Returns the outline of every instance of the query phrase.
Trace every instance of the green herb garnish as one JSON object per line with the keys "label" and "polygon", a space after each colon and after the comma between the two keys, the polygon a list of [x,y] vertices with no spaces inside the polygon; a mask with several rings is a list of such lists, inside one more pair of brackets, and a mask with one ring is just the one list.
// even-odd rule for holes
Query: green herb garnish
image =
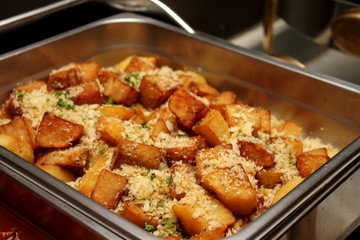
{"label": "green herb garnish", "polygon": [[149,232],[153,232],[155,230],[155,226],[147,223],[146,221],[145,223],[145,231]]}

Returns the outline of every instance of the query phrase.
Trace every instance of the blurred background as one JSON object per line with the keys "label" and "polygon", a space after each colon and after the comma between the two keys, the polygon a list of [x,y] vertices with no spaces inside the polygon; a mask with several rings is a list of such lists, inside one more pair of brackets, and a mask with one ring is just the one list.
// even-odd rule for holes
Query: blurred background
{"label": "blurred background", "polygon": [[[345,1],[341,0],[278,0],[275,20],[273,26],[273,52],[292,57],[305,64],[307,68],[355,83],[360,84],[360,49],[358,55],[351,53],[345,53],[336,46],[331,35],[331,25],[336,18],[347,13],[351,8],[360,9],[360,0]],[[14,0],[10,1],[0,1],[0,53],[4,53],[26,45],[111,15],[121,12],[130,11],[156,18],[169,23],[176,24],[161,9],[147,0],[65,0],[61,1],[49,0]],[[225,1],[215,0],[162,0],[173,10],[194,29],[226,40],[236,45],[257,51],[266,52],[263,46],[264,30],[264,14],[267,2],[272,0],[229,0]],[[357,32],[355,37],[360,38],[360,12],[358,12],[358,20],[354,24],[352,33]],[[360,45],[360,40],[352,38],[355,43]],[[36,11],[39,7],[44,13],[40,13]],[[44,9],[49,5],[50,9]],[[20,16],[20,20],[15,18]]]}

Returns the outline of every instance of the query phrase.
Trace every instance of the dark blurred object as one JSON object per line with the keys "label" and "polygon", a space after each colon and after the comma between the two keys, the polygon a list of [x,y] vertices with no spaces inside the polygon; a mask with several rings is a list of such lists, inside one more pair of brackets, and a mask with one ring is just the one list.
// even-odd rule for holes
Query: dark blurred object
{"label": "dark blurred object", "polygon": [[347,53],[355,55],[360,57],[360,7],[356,7],[358,8],[353,8],[347,11],[343,14],[338,16],[333,22],[331,27],[333,39],[337,47],[343,51]]}
{"label": "dark blurred object", "polygon": [[[336,46],[347,53],[349,53],[360,56],[359,55],[360,50],[356,46],[360,41],[360,0],[295,0],[281,0],[279,3],[279,16],[287,22],[291,28],[296,30],[317,43],[328,45],[334,47]],[[358,14],[350,13],[349,10],[355,8],[357,9]],[[333,24],[332,29],[334,31],[331,31],[331,24]],[[335,41],[335,45],[333,43],[333,39]]]}

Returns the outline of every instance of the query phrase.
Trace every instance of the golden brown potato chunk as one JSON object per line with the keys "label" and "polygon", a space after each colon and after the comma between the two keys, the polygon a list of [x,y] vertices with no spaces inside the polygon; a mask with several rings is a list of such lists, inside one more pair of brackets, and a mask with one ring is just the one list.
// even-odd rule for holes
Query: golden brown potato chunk
{"label": "golden brown potato chunk", "polygon": [[261,117],[260,112],[258,108],[251,107],[247,105],[243,104],[242,105],[238,104],[231,104],[225,106],[225,118],[231,128],[237,126],[243,134],[248,135],[253,135],[253,133],[258,131],[261,127]]}
{"label": "golden brown potato chunk", "polygon": [[201,82],[190,82],[189,87],[188,85],[188,90],[198,96],[203,97],[207,95],[211,95],[215,97],[215,96],[219,94],[219,92],[214,88],[207,83]]}
{"label": "golden brown potato chunk", "polygon": [[153,112],[149,117],[148,120],[150,121],[154,119],[156,119],[156,121],[151,130],[151,138],[156,139],[161,132],[168,133],[174,132],[178,130],[178,127],[175,115],[166,107],[163,108],[159,109],[158,109]]}
{"label": "golden brown potato chunk", "polygon": [[230,134],[227,122],[224,119],[219,111],[215,109],[210,109],[212,110],[208,111],[204,118],[200,121],[192,128],[195,133],[201,135],[206,141],[210,146],[214,146],[228,142],[230,137]]}
{"label": "golden brown potato chunk", "polygon": [[205,115],[209,108],[202,102],[198,100],[183,88],[179,88],[169,99],[168,105],[170,110],[177,118],[179,124],[185,128],[189,129],[199,120]]}
{"label": "golden brown potato chunk", "polygon": [[24,93],[14,89],[10,91],[10,92],[7,96],[5,101],[2,106],[1,113],[1,117],[11,119],[15,117],[16,116],[21,116],[23,113],[23,109],[22,109],[21,105],[18,104],[18,100],[20,100],[22,99],[24,95],[23,96]]}
{"label": "golden brown potato chunk", "polygon": [[103,168],[98,176],[96,184],[90,197],[105,207],[111,209],[115,209],[118,203],[124,192],[127,181],[126,177],[114,173]]}
{"label": "golden brown potato chunk", "polygon": [[220,239],[225,238],[226,233],[227,229],[226,227],[220,227],[209,231],[206,231],[194,237],[189,238],[189,240],[216,240]]}
{"label": "golden brown potato chunk", "polygon": [[121,105],[105,105],[98,108],[98,109],[104,117],[115,117],[121,120],[127,120],[131,118],[134,114],[134,110],[131,108],[126,107]]}
{"label": "golden brown potato chunk", "polygon": [[145,167],[149,169],[159,169],[161,158],[161,149],[157,147],[123,139],[121,139],[117,146],[117,152],[116,152],[114,168],[120,167],[118,165],[125,164],[141,166]]}
{"label": "golden brown potato chunk", "polygon": [[[173,211],[179,219],[182,226],[185,232],[190,235],[198,234],[203,233],[205,229],[209,229],[210,225],[215,221],[222,227],[226,227],[234,223],[236,219],[228,209],[216,199],[211,198],[206,201],[206,206],[199,203],[190,204],[184,203],[176,203],[172,208]],[[206,208],[211,205],[212,211],[206,211]]]}
{"label": "golden brown potato chunk", "polygon": [[169,166],[173,165],[175,161],[176,162],[181,161],[188,164],[195,165],[195,157],[197,150],[198,152],[198,148],[196,145],[192,145],[190,146],[177,147],[167,148],[166,151],[166,158]]}
{"label": "golden brown potato chunk", "polygon": [[277,191],[273,200],[273,204],[274,204],[282,198],[292,190],[303,181],[303,178],[298,177],[291,180],[285,184],[281,186],[281,188]]}
{"label": "golden brown potato chunk", "polygon": [[274,158],[274,154],[263,145],[262,144],[245,141],[239,141],[240,151],[240,155],[252,161],[258,166],[270,168],[274,166],[275,165]]}
{"label": "golden brown potato chunk", "polygon": [[238,215],[246,216],[256,211],[258,203],[257,202],[256,192],[251,185],[247,176],[241,166],[239,166],[238,169],[221,169],[213,171],[205,175],[202,180],[202,184],[205,188],[211,192],[215,192],[217,199],[225,205],[233,214]]}
{"label": "golden brown potato chunk", "polygon": [[37,166],[46,172],[50,174],[60,180],[64,182],[66,182],[75,181],[77,177],[71,172],[65,168],[61,166],[50,164],[36,164],[36,166]]}
{"label": "golden brown potato chunk", "polygon": [[237,95],[233,92],[229,91],[224,91],[219,94],[211,101],[210,108],[218,110],[223,116],[224,118],[225,116],[225,106],[231,104],[235,104],[237,99]]}
{"label": "golden brown potato chunk", "polygon": [[101,95],[99,86],[98,85],[95,81],[90,81],[92,82],[88,82],[80,84],[79,87],[82,89],[76,95],[72,97],[72,101],[73,100],[75,105],[94,104],[102,104],[103,100]]}
{"label": "golden brown potato chunk", "polygon": [[126,204],[122,213],[121,216],[131,222],[143,229],[145,228],[146,224],[148,224],[156,226],[158,225],[158,221],[155,219],[145,214],[146,213],[142,210],[141,205],[135,204]]}
{"label": "golden brown potato chunk", "polygon": [[327,153],[327,149],[325,148],[318,148],[320,149],[316,149],[297,155],[297,157],[296,166],[300,173],[300,176],[304,178],[308,177],[308,176],[314,172],[329,160],[330,158]]}
{"label": "golden brown potato chunk", "polygon": [[94,189],[101,170],[105,167],[107,159],[107,155],[103,153],[101,154],[96,154],[95,156],[91,156],[89,157],[94,159],[89,159],[89,163],[92,160],[96,159],[94,162],[86,172],[81,178],[78,187],[79,192],[80,192],[86,196],[90,197],[93,190]]}
{"label": "golden brown potato chunk", "polygon": [[73,167],[77,168],[81,168],[85,167],[88,161],[89,157],[89,149],[87,148],[80,147],[74,146],[76,147],[72,147],[64,149],[54,149],[44,152],[40,153],[37,158],[37,164],[49,164],[63,166]]}
{"label": "golden brown potato chunk", "polygon": [[264,186],[266,188],[274,188],[276,184],[282,183],[281,182],[281,175],[282,177],[283,173],[276,172],[262,171],[258,171],[255,176],[256,178],[259,182],[258,182],[260,186]]}
{"label": "golden brown potato chunk", "polygon": [[31,82],[27,84],[16,87],[16,90],[18,90],[26,92],[31,92],[35,90],[38,90],[47,85],[46,84],[46,83],[42,81],[35,81]]}
{"label": "golden brown potato chunk", "polygon": [[39,126],[38,131],[35,137],[36,142],[40,147],[51,148],[62,148],[70,146],[77,142],[82,137],[84,128],[82,125],[71,122],[56,116],[54,113],[45,113]]}
{"label": "golden brown potato chunk", "polygon": [[32,163],[34,163],[34,155],[32,147],[28,142],[23,141],[16,137],[10,135],[4,134],[0,134],[0,146],[2,146],[17,155]]}
{"label": "golden brown potato chunk", "polygon": [[158,107],[169,98],[172,93],[178,88],[179,84],[175,80],[171,78],[166,76],[156,75],[147,75],[143,77],[140,85],[140,101],[145,107],[149,108],[154,109]]}
{"label": "golden brown potato chunk", "polygon": [[285,121],[285,122],[276,127],[276,128],[278,132],[283,134],[284,137],[292,137],[299,138],[302,132],[302,127],[301,127],[293,122],[291,121]]}
{"label": "golden brown potato chunk", "polygon": [[100,69],[98,72],[98,76],[97,76],[100,82],[101,83],[103,84],[109,81],[112,81],[116,79],[120,79],[120,78],[123,74],[120,72],[113,71],[106,69]]}
{"label": "golden brown potato chunk", "polygon": [[73,64],[77,68],[78,72],[80,72],[84,82],[93,81],[97,80],[98,72],[100,69],[100,65],[94,62],[82,62],[80,63],[70,63]]}
{"label": "golden brown potato chunk", "polygon": [[129,57],[125,59],[116,66],[121,69],[122,69],[127,73],[139,72],[143,71],[147,71],[152,70],[156,68],[157,59],[153,57],[145,57],[133,56],[129,56]]}
{"label": "golden brown potato chunk", "polygon": [[68,66],[70,67],[65,67],[54,72],[50,73],[49,77],[47,81],[47,88],[50,90],[62,90],[72,86],[76,86],[82,83],[83,82],[83,78],[82,78],[80,73],[77,70],[75,66]]}
{"label": "golden brown potato chunk", "polygon": [[101,117],[99,121],[99,123],[96,130],[101,134],[100,138],[112,146],[116,146],[120,141],[123,138],[121,134],[124,130],[124,128],[123,124],[118,118],[110,117]]}
{"label": "golden brown potato chunk", "polygon": [[148,115],[147,117],[144,113],[145,109],[139,104],[137,104],[131,108],[134,110],[134,114],[133,115],[130,119],[132,121],[139,124],[146,123],[148,120]]}
{"label": "golden brown potato chunk", "polygon": [[122,104],[126,106],[129,106],[133,104],[137,101],[138,95],[137,91],[131,86],[124,82],[118,79],[110,79],[104,84],[104,88],[103,95],[114,100],[114,102],[118,104]]}
{"label": "golden brown potato chunk", "polygon": [[[33,136],[33,132],[30,132],[29,126],[26,121],[30,121],[32,121],[31,120],[24,117],[20,117],[15,119],[8,123],[0,126],[0,134],[5,134],[13,136],[18,138],[23,141],[28,143],[35,149],[34,141]],[[32,124],[29,122],[30,126]]]}

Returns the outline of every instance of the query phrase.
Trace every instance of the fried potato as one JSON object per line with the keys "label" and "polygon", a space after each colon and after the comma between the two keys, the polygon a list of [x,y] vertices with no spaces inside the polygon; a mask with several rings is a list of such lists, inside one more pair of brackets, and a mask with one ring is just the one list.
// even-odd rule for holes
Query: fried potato
{"label": "fried potato", "polygon": [[36,164],[36,166],[53,176],[58,179],[64,182],[68,182],[75,181],[77,177],[71,172],[65,168],[61,166],[57,165],[49,164]]}
{"label": "fried potato", "polygon": [[134,110],[131,108],[126,107],[121,105],[106,105],[98,108],[98,109],[103,116],[108,117],[115,117],[121,120],[127,120],[131,118],[134,114]]}
{"label": "fried potato", "polygon": [[274,153],[269,150],[263,145],[262,144],[245,141],[239,141],[240,151],[240,155],[252,161],[258,166],[269,168],[273,167],[275,165],[274,158]]}
{"label": "fried potato", "polygon": [[47,85],[46,84],[44,81],[33,81],[27,84],[16,87],[16,90],[18,90],[26,92],[31,92],[35,90],[38,90]]}
{"label": "fried potato", "polygon": [[70,146],[77,142],[82,137],[84,128],[82,125],[70,122],[57,116],[53,113],[46,112],[42,119],[35,137],[36,142],[40,147],[49,148],[62,148]]}
{"label": "fried potato", "polygon": [[219,92],[214,88],[207,83],[201,82],[190,82],[189,87],[188,85],[188,90],[198,96],[203,97],[209,95],[215,96],[219,94]]}
{"label": "fried potato", "polygon": [[77,70],[78,69],[74,66],[64,66],[64,67],[56,71],[51,72],[48,78],[47,82],[47,86],[48,90],[62,90],[72,86],[76,86],[82,83],[83,79],[81,75]]}
{"label": "fried potato", "polygon": [[144,112],[145,110],[142,105],[138,104],[137,104],[132,107],[133,111],[134,109],[134,113],[130,120],[136,123],[140,124],[148,122],[148,116],[146,116]]}
{"label": "fried potato", "polygon": [[141,228],[145,228],[146,223],[149,224],[156,226],[158,225],[158,221],[157,220],[146,215],[144,211],[142,210],[141,205],[128,203],[130,204],[126,204],[121,215],[124,218],[133,223]]}
{"label": "fried potato", "polygon": [[78,72],[80,72],[83,79],[83,81],[87,82],[90,81],[94,81],[96,80],[98,75],[98,71],[100,70],[100,65],[94,62],[83,62],[79,63],[69,63],[77,68]]}
{"label": "fried potato", "polygon": [[155,110],[149,117],[148,120],[151,121],[151,120],[156,119],[156,121],[151,130],[151,138],[156,139],[161,132],[168,133],[174,132],[178,130],[178,127],[175,115],[166,107]]}
{"label": "fried potato", "polygon": [[109,81],[112,81],[116,79],[120,79],[120,78],[123,74],[120,72],[114,71],[107,69],[106,69],[103,68],[98,71],[97,76],[100,82],[101,83],[103,84]]}
{"label": "fried potato", "polygon": [[213,159],[217,159],[221,160],[223,158],[227,156],[227,151],[231,150],[232,148],[231,144],[225,144],[221,145],[218,145],[212,148],[205,149],[201,151],[198,151],[195,157],[196,161],[197,174],[200,180],[204,177],[203,172],[208,171],[206,170],[210,167],[214,167],[213,170],[217,170],[216,166],[208,166],[208,164],[206,164],[207,161]]}
{"label": "fried potato", "polygon": [[53,149],[40,153],[37,158],[37,164],[49,164],[63,166],[78,168],[84,168],[86,165],[88,161],[90,155],[89,154],[89,150],[88,148],[80,147],[74,146],[76,147],[72,147],[63,149]]}
{"label": "fried potato", "polygon": [[89,163],[91,164],[89,168],[81,178],[77,187],[78,191],[89,197],[90,197],[93,190],[96,184],[99,175],[101,170],[102,169],[106,167],[107,156],[104,152],[103,154],[98,154],[94,156],[90,156]]}
{"label": "fried potato", "polygon": [[98,176],[96,184],[91,195],[91,198],[99,203],[105,207],[111,209],[115,209],[118,203],[124,192],[127,181],[126,177],[114,173],[103,168]]}
{"label": "fried potato", "polygon": [[183,163],[177,162],[170,167],[170,170],[171,176],[173,180],[171,184],[170,193],[170,197],[173,199],[177,198],[175,199],[179,200],[184,197],[189,189],[191,189],[191,185],[195,184],[199,185],[194,173],[195,171],[195,167],[191,165]]}
{"label": "fried potato", "polygon": [[156,68],[157,60],[156,58],[152,57],[143,57],[135,56],[134,55],[126,58],[116,65],[116,67],[123,70],[127,73],[139,72],[144,71],[152,70]]}
{"label": "fried potato", "polygon": [[185,71],[178,70],[177,73],[178,76],[181,80],[185,88],[188,88],[190,84],[190,83],[194,82],[195,83],[207,83],[207,82],[204,76],[198,73]]}
{"label": "fried potato", "polygon": [[157,147],[123,139],[121,139],[117,146],[117,151],[115,157],[115,161],[114,168],[120,167],[118,165],[125,164],[141,166],[145,167],[149,169],[159,169],[161,158],[161,149]]}
{"label": "fried potato", "polygon": [[243,134],[248,136],[255,135],[257,134],[255,134],[261,127],[261,117],[260,112],[258,108],[251,107],[247,105],[243,104],[231,104],[225,106],[225,118],[229,125],[229,127],[233,127],[237,126]]}
{"label": "fried potato", "polygon": [[175,92],[169,99],[168,106],[170,110],[177,118],[178,123],[185,128],[189,129],[199,120],[205,115],[209,108],[202,102],[198,100],[183,88],[178,88]]}
{"label": "fried potato", "polygon": [[330,158],[327,153],[327,149],[325,148],[320,148],[305,152],[298,155],[297,156],[296,166],[300,173],[300,176],[304,178],[308,177],[308,176],[314,172],[327,162]]}
{"label": "fried potato", "polygon": [[20,117],[15,119],[8,123],[0,126],[0,134],[5,134],[10,135],[16,137],[25,142],[26,142],[31,145],[34,150],[36,146],[34,142],[34,137],[33,132],[34,131],[30,132],[32,130],[31,126],[31,120],[24,117]]}
{"label": "fried potato", "polygon": [[32,163],[34,163],[34,155],[32,146],[27,142],[23,141],[16,137],[10,135],[4,134],[0,134],[0,145],[17,155]]}
{"label": "fried potato", "polygon": [[197,150],[198,152],[198,147],[195,145],[192,145],[188,146],[177,147],[167,148],[166,151],[166,156],[167,162],[169,166],[173,165],[175,161],[176,162],[181,161],[188,164],[195,165],[195,157]]}
{"label": "fried potato", "polygon": [[[212,221],[216,221],[221,227],[226,227],[234,223],[236,220],[230,211],[222,204],[218,200],[211,198],[207,204],[207,207],[211,205],[211,211],[207,211],[205,206],[198,203],[191,204],[181,203],[177,203],[173,205],[172,209],[175,214],[179,219],[182,226],[185,232],[190,235],[198,234],[203,233],[205,229],[209,229]],[[202,212],[204,214],[198,214]]]}
{"label": "fried potato", "polygon": [[195,125],[192,129],[195,133],[201,135],[199,136],[203,136],[207,143],[211,146],[215,146],[223,143],[227,143],[228,142],[230,138],[230,134],[229,129],[227,123],[224,119],[219,111],[215,109],[210,109],[212,110],[208,111],[204,118]]}
{"label": "fried potato", "polygon": [[160,75],[147,75],[143,77],[140,85],[140,89],[139,93],[140,97],[140,101],[146,108],[154,109],[158,107],[169,98],[172,93],[178,88],[179,84],[173,79],[169,77]]}
{"label": "fried potato", "polygon": [[303,178],[298,177],[291,180],[285,184],[277,191],[273,200],[273,204],[274,204],[280,200],[283,197],[287,194],[303,181]]}
{"label": "fried potato", "polygon": [[138,98],[138,94],[136,90],[131,86],[126,83],[125,83],[120,80],[115,78],[116,79],[111,79],[104,83],[104,88],[103,95],[106,97],[113,99],[115,103],[120,104],[122,104],[126,106],[130,106],[136,102]]}
{"label": "fried potato", "polygon": [[225,238],[227,229],[226,227],[221,227],[208,231],[206,231],[194,237],[189,238],[189,240],[216,240],[220,239]]}
{"label": "fried potato", "polygon": [[284,137],[292,137],[299,138],[302,132],[302,127],[301,127],[293,122],[291,121],[286,121],[284,122],[278,126],[275,127],[279,133],[282,133]]}
{"label": "fried potato", "polygon": [[98,84],[94,81],[90,81],[90,82],[83,83],[78,86],[82,89],[76,95],[71,98],[74,102],[75,105],[94,104],[102,104],[103,101]]}
{"label": "fried potato", "polygon": [[237,95],[233,92],[229,91],[224,91],[219,94],[211,101],[210,108],[218,110],[222,115],[225,119],[225,106],[231,104],[235,104],[237,99]]}
{"label": "fried potato", "polygon": [[2,106],[1,113],[1,117],[11,119],[15,117],[16,116],[20,116],[23,114],[23,110],[21,106],[21,105],[18,104],[18,100],[20,100],[22,95],[22,93],[15,89],[14,89],[10,91],[10,92],[6,97],[5,101]]}
{"label": "fried potato", "polygon": [[277,172],[262,171],[258,171],[255,176],[258,181],[260,181],[257,183],[261,186],[263,186],[266,188],[273,188],[278,184],[282,182],[281,179],[281,175],[282,177],[283,173]]}
{"label": "fried potato", "polygon": [[213,171],[205,175],[202,179],[202,183],[203,187],[211,192],[215,192],[216,198],[226,206],[232,213],[236,215],[246,216],[256,211],[258,203],[256,195],[257,193],[251,185],[247,176],[241,166],[235,170],[233,169],[221,169]]}
{"label": "fried potato", "polygon": [[97,127],[96,131],[100,133],[100,138],[109,144],[113,146],[116,146],[122,138],[123,138],[121,134],[124,130],[124,128],[123,124],[118,118],[112,117],[102,117],[99,119],[99,123]]}

